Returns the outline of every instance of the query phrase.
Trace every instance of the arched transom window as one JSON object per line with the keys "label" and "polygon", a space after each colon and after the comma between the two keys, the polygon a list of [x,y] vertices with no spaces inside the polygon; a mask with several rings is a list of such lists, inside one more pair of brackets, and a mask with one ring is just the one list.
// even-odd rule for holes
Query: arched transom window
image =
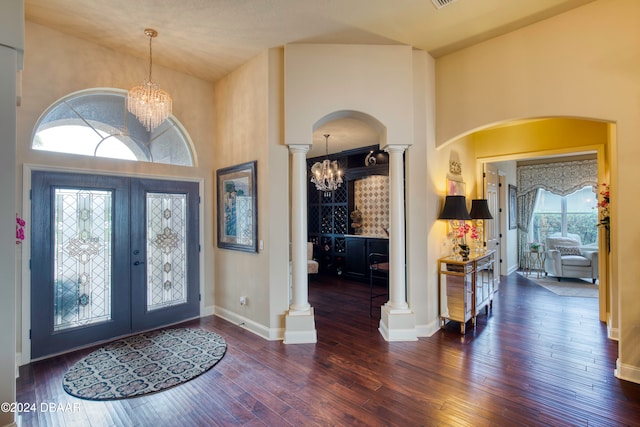
{"label": "arched transom window", "polygon": [[32,142],[32,149],[89,156],[114,158],[127,160],[187,166],[195,166],[189,135],[174,117],[170,117],[150,133],[126,108],[126,91],[115,89],[94,89],[71,94],[54,103],[41,117],[36,126]]}

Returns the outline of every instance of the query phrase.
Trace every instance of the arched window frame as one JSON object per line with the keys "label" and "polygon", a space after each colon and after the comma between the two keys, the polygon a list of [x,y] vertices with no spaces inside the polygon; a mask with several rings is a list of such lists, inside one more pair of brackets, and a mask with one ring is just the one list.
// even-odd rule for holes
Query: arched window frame
{"label": "arched window frame", "polygon": [[[173,114],[158,127],[150,132],[126,109],[126,90],[111,88],[95,88],[71,93],[54,102],[39,118],[34,129],[31,142],[32,149],[43,150],[37,146],[39,133],[48,129],[62,126],[75,125],[82,126],[98,135],[99,141],[95,145],[92,156],[97,157],[114,157],[100,154],[100,150],[114,138],[124,145],[135,157],[136,161],[168,164],[192,167],[196,166],[196,153],[189,134]],[[43,151],[53,151],[86,156],[84,150],[57,149]]]}

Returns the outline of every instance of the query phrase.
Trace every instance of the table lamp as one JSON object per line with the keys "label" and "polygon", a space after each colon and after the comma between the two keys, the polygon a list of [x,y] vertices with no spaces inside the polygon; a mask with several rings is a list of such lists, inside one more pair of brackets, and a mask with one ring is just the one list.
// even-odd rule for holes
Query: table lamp
{"label": "table lamp", "polygon": [[457,195],[453,195],[451,196],[446,196],[444,205],[438,219],[447,220],[448,219],[453,231],[453,250],[456,254],[461,248],[456,238],[456,232],[461,225],[460,220],[463,224],[465,220],[471,220],[471,217],[467,209],[465,196]]}
{"label": "table lamp", "polygon": [[483,238],[483,246],[481,249],[477,244],[476,250],[484,250],[484,239],[483,220],[489,219],[493,219],[493,218],[490,212],[487,199],[473,199],[470,214],[471,219],[475,222],[476,230],[478,236]]}

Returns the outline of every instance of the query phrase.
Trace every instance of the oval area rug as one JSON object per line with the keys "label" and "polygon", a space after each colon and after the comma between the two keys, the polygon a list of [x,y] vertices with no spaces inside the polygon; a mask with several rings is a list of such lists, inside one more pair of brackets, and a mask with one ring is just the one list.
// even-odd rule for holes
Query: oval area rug
{"label": "oval area rug", "polygon": [[221,336],[213,332],[197,328],[176,328],[147,332],[110,343],[91,353],[73,365],[63,377],[63,388],[70,395],[89,400],[110,400],[126,398],[159,391],[188,381],[203,373],[215,365],[226,353],[226,342]]}

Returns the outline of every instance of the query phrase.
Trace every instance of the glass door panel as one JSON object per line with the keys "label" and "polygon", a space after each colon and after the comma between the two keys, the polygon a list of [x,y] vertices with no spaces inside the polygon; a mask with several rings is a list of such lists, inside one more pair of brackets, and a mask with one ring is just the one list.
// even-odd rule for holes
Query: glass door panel
{"label": "glass door panel", "polygon": [[54,192],[54,288],[54,309],[53,330],[57,331],[111,320],[111,268],[112,246],[112,192],[100,190],[82,190],[71,188],[56,188]]}
{"label": "glass door panel", "polygon": [[147,193],[147,204],[147,310],[149,311],[180,304],[187,303],[187,290],[186,233],[187,227],[186,220],[187,198],[185,194]]}

